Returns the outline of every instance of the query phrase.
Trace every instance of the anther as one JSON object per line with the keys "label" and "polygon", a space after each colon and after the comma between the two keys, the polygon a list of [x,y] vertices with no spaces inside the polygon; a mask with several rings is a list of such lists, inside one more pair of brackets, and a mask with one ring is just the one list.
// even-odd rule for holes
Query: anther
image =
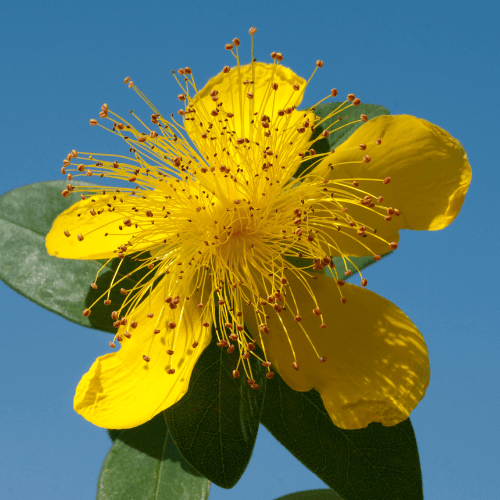
{"label": "anther", "polygon": [[321,135],[325,138],[327,138],[330,134],[331,133],[327,130],[323,131]]}
{"label": "anther", "polygon": [[111,304],[111,300],[107,299],[104,300],[104,305],[109,305]]}
{"label": "anther", "polygon": [[321,323],[320,325],[320,329],[325,329],[327,327],[326,323]]}
{"label": "anther", "polygon": [[314,315],[319,316],[321,315],[321,310],[318,308],[314,308],[312,311]]}
{"label": "anther", "polygon": [[232,50],[233,48],[233,44],[226,44],[225,47],[226,50]]}
{"label": "anther", "polygon": [[398,243],[396,242],[392,242],[391,241],[390,246],[392,250],[396,250],[398,247]]}
{"label": "anther", "polygon": [[156,334],[160,333],[161,330],[159,329],[155,329],[154,328],[153,333]]}
{"label": "anther", "polygon": [[327,358],[326,356],[323,356],[319,358],[319,361],[322,362],[326,362]]}
{"label": "anther", "polygon": [[371,161],[371,157],[369,155],[365,155],[363,158],[363,160],[365,163],[369,163]]}
{"label": "anther", "polygon": [[240,44],[240,40],[238,38],[234,38],[232,41],[232,42],[235,46],[239,46]]}
{"label": "anther", "polygon": [[190,74],[192,73],[192,69],[189,67],[185,67],[184,70],[185,74]]}
{"label": "anther", "polygon": [[262,362],[262,366],[266,367],[270,367],[271,366],[271,362],[269,361],[264,361],[266,362]]}
{"label": "anther", "polygon": [[278,83],[274,82],[272,85],[272,89],[276,91],[278,88]]}
{"label": "anther", "polygon": [[196,341],[192,344],[192,348],[196,348],[198,346],[198,342]]}
{"label": "anther", "polygon": [[171,375],[175,373],[175,369],[171,368],[167,370],[167,372],[170,376]]}
{"label": "anther", "polygon": [[316,61],[316,65],[318,68],[322,68],[324,63],[322,62],[324,61],[318,60]]}
{"label": "anther", "polygon": [[356,98],[353,102],[353,106],[359,106],[361,104],[361,100],[358,98]]}
{"label": "anther", "polygon": [[65,230],[64,233],[66,237],[69,237],[70,235],[69,231],[67,230]]}
{"label": "anther", "polygon": [[292,367],[297,371],[299,370],[299,366],[297,362],[295,361],[292,363]]}
{"label": "anther", "polygon": [[110,341],[109,344],[109,345],[111,348],[115,348],[116,346],[116,344],[115,343]]}
{"label": "anther", "polygon": [[361,282],[361,285],[364,287],[366,287],[368,283],[367,279],[363,279]]}
{"label": "anther", "polygon": [[169,355],[173,355],[174,353],[174,351],[172,350],[168,350],[165,352]]}
{"label": "anther", "polygon": [[84,313],[82,313],[84,317],[86,317],[90,316],[91,312],[91,310],[87,308],[82,312]]}
{"label": "anther", "polygon": [[302,317],[300,315],[296,315],[294,318],[295,323],[296,322],[300,322],[302,321]]}
{"label": "anther", "polygon": [[186,99],[186,95],[182,94],[179,94],[178,96],[178,100],[180,101],[184,101]]}
{"label": "anther", "polygon": [[365,122],[369,119],[368,118],[366,114],[362,114],[360,117],[361,121]]}
{"label": "anther", "polygon": [[231,345],[227,350],[227,351],[230,355],[233,351],[234,353],[235,347],[235,345]]}
{"label": "anther", "polygon": [[176,327],[176,323],[174,322],[168,322],[168,326],[170,329],[174,329]]}
{"label": "anther", "polygon": [[336,97],[338,94],[338,90],[335,88],[331,90],[331,95],[332,97]]}
{"label": "anther", "polygon": [[345,283],[345,281],[341,279],[337,280],[337,285],[339,286],[343,286]]}
{"label": "anther", "polygon": [[381,256],[376,254],[374,256],[373,254],[373,259],[374,261],[378,261],[381,260]]}
{"label": "anther", "polygon": [[249,34],[252,36],[257,32],[257,28],[253,27],[252,26],[249,30]]}
{"label": "anther", "polygon": [[233,333],[229,335],[229,337],[230,339],[235,341],[238,340],[239,336],[237,333]]}
{"label": "anther", "polygon": [[131,338],[131,334],[127,331],[125,331],[124,334],[125,337],[129,339]]}
{"label": "anther", "polygon": [[91,119],[90,121],[90,125],[92,126],[96,126],[97,124],[97,120],[95,119]]}
{"label": "anther", "polygon": [[342,304],[345,304],[347,301],[345,297],[341,297],[340,300]]}
{"label": "anther", "polygon": [[97,289],[98,288],[96,283],[91,283],[91,285],[90,285],[93,289]]}
{"label": "anther", "polygon": [[235,379],[240,377],[240,372],[237,370],[233,370],[233,378],[235,378]]}
{"label": "anther", "polygon": [[84,238],[82,234],[78,234],[77,237],[78,241],[80,241],[80,242],[84,240]]}
{"label": "anther", "polygon": [[255,383],[250,386],[250,387],[255,390],[259,389],[260,386],[257,384]]}
{"label": "anther", "polygon": [[223,71],[223,73],[229,73],[230,69],[230,67],[228,66],[224,66]]}
{"label": "anther", "polygon": [[211,325],[209,323],[205,321],[205,322],[202,323],[202,326],[207,328]]}
{"label": "anther", "polygon": [[143,354],[143,359],[145,362],[149,362],[150,360],[150,358],[148,356],[144,355]]}
{"label": "anther", "polygon": [[137,321],[136,321],[132,321],[130,325],[131,327],[135,329],[136,327],[137,329],[138,323]]}
{"label": "anther", "polygon": [[266,375],[267,379],[272,379],[274,375],[274,372],[273,371],[269,371]]}
{"label": "anther", "polygon": [[376,140],[376,144],[379,145],[381,144],[381,138],[379,138]]}
{"label": "anther", "polygon": [[299,84],[295,83],[292,86],[292,88],[296,91],[298,91],[300,88]]}
{"label": "anther", "polygon": [[130,80],[130,77],[126,77],[124,80],[124,84],[128,84]]}
{"label": "anther", "polygon": [[253,343],[248,343],[246,346],[247,350],[250,351],[254,351],[255,349],[255,344]]}
{"label": "anther", "polygon": [[126,289],[122,288],[121,287],[120,292],[121,294],[125,296],[128,293]]}

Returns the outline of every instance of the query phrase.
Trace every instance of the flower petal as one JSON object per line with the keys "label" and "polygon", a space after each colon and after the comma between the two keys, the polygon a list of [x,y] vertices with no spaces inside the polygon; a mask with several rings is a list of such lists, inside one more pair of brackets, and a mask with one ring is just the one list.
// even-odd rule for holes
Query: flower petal
{"label": "flower petal", "polygon": [[[310,312],[317,306],[310,294],[296,278],[289,279],[290,287],[287,291],[288,298],[293,293],[300,307],[302,323],[295,322],[290,311],[282,312],[280,316],[273,313],[267,323],[270,329],[269,335],[261,335],[267,355],[282,377],[292,389],[306,391],[314,388],[318,390],[334,424],[345,429],[365,428],[370,422],[380,422],[384,425],[391,426],[405,420],[423,397],[429,381],[430,372],[427,351],[423,337],[406,315],[392,303],[372,292],[353,285],[345,284],[342,291],[348,302],[341,304],[334,280],[321,276],[307,283],[316,297],[327,329],[319,329],[321,320]],[[299,371],[291,367],[294,359],[283,326],[288,334],[296,354]],[[320,362],[300,326],[305,329],[320,356],[326,356],[326,362]]]}
{"label": "flower petal", "polygon": [[[383,197],[382,206],[398,208],[402,214],[388,222],[381,216],[359,205],[349,205],[348,211],[353,218],[367,226],[377,229],[377,235],[389,242],[398,242],[398,229],[433,230],[442,229],[451,223],[459,212],[471,179],[471,170],[465,151],[459,142],[443,129],[424,120],[405,115],[377,117],[363,125],[317,167],[316,172],[332,179],[346,179],[359,180],[359,188]],[[390,252],[390,247],[382,241],[368,237],[363,240],[374,252],[369,252],[346,235],[335,233],[335,239],[346,255],[358,256]],[[388,185],[363,180],[368,178],[381,180],[390,176],[391,181]],[[369,164],[361,161],[366,154],[372,158]],[[367,145],[366,150],[361,151],[358,146],[363,143]],[[379,137],[382,142],[380,146],[374,143]],[[331,162],[333,169],[327,167]]]}
{"label": "flower petal", "polygon": [[[224,143],[226,154],[242,159],[235,141],[239,138],[246,138],[251,142],[247,147],[255,148],[257,158],[261,153],[257,142],[261,140],[263,130],[253,122],[261,119],[266,114],[270,120],[272,134],[280,134],[284,137],[285,131],[275,132],[273,125],[278,118],[278,110],[300,105],[307,82],[288,68],[274,64],[254,63],[253,74],[251,64],[233,68],[227,73],[222,72],[209,80],[207,84],[190,100],[190,107],[196,110],[195,118],[191,118],[191,114],[186,115],[184,125],[191,140],[195,143],[203,158],[214,158],[213,146],[209,139],[202,138],[202,133],[211,132],[207,128],[208,123],[215,123],[213,130],[218,137],[225,135],[229,136],[229,141]],[[299,127],[299,120],[305,121],[307,117],[312,125],[314,121],[314,113],[293,110],[286,118],[281,118],[280,127],[288,128]],[[222,114],[215,118],[210,114],[219,104],[223,105],[217,109],[234,115],[227,125],[229,133],[218,129]],[[300,158],[294,153],[292,158],[280,158],[280,162],[285,163],[287,178],[292,176],[300,163]],[[299,151],[309,140],[312,133],[310,128],[299,134],[295,134],[293,151]],[[217,96],[218,100],[214,102],[210,93],[215,90],[218,92]],[[279,84],[277,90],[270,88],[273,83]],[[254,94],[252,100],[247,97],[248,91]],[[244,85],[242,82],[247,80],[255,83]],[[223,160],[219,159],[210,161],[215,164]],[[293,88],[294,83],[299,86],[299,91]],[[282,143],[278,136],[277,143]],[[256,172],[261,171],[256,166]],[[291,137],[289,131],[287,137]]]}
{"label": "flower petal", "polygon": [[[124,220],[130,216],[126,213],[121,213],[117,211],[108,211],[107,203],[113,202],[113,195],[94,195],[76,203],[59,215],[54,221],[51,229],[46,237],[46,247],[49,254],[60,258],[81,259],[87,260],[117,257],[117,247],[128,242],[138,232],[134,225],[128,227],[124,225]],[[134,251],[140,251],[148,248],[153,244],[144,242],[133,246]],[[81,241],[77,240],[80,233],[85,238]],[[65,230],[69,232],[69,238],[64,234]],[[95,210],[96,215],[92,215],[91,209]],[[102,213],[98,213],[101,209],[105,209]],[[124,199],[128,195],[122,195]]]}
{"label": "flower petal", "polygon": [[[87,420],[100,427],[118,429],[135,427],[149,420],[157,414],[180,400],[187,390],[192,371],[199,357],[211,339],[211,328],[202,327],[199,310],[196,306],[199,301],[194,295],[174,310],[168,309],[157,326],[157,319],[163,306],[167,306],[164,301],[165,293],[161,282],[152,293],[151,300],[147,299],[129,316],[139,322],[136,329],[130,328],[131,338],[123,338],[122,345],[119,351],[99,357],[78,384],[74,400],[74,409]],[[170,329],[166,324],[170,321],[176,322],[176,328]],[[151,319],[146,317],[149,312],[153,312],[155,316]],[[166,373],[169,368],[176,369],[174,374]],[[143,360],[143,355],[149,356],[150,362]],[[153,334],[155,328],[161,329],[159,334]],[[168,349],[174,351],[173,355],[166,354]],[[119,333],[124,334],[125,327],[121,327]],[[196,347],[191,347],[195,341],[200,344]]]}

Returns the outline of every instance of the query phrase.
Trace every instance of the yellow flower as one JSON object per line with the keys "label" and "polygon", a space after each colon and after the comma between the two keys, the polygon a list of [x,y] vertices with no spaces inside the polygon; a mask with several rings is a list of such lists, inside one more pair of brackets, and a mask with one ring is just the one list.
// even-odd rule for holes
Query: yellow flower
{"label": "yellow flower", "polygon": [[[240,65],[236,47],[230,47],[237,60],[237,67],[227,67],[198,91],[190,68],[181,69],[180,119],[163,117],[128,78],[124,81],[152,107],[151,125],[132,114],[135,124],[122,118],[103,105],[100,115],[110,123],[110,131],[125,140],[132,156],[96,155],[72,151],[64,162],[63,173],[71,177],[101,176],[122,182],[119,188],[68,185],[63,195],[78,191],[83,199],[57,217],[45,242],[50,255],[72,259],[133,258],[146,276],[131,289],[121,289],[125,301],[111,314],[117,333],[111,347],[118,343],[121,349],[98,358],[79,383],[74,400],[75,410],[96,425],[109,428],[130,428],[141,424],[175,403],[186,393],[193,367],[210,340],[214,324],[219,346],[240,360],[234,376],[245,375],[256,390],[248,358],[255,354],[255,343],[261,347],[270,380],[275,369],[295,391],[318,390],[334,423],[343,428],[363,428],[373,421],[392,426],[407,418],[425,393],[430,374],[427,350],[419,330],[394,304],[365,289],[367,282],[360,274],[361,287],[343,282],[351,256],[371,256],[375,259],[397,247],[399,228],[437,230],[451,223],[459,211],[470,180],[470,168],[463,147],[445,131],[427,121],[408,116],[381,116],[364,124],[333,152],[317,156],[312,149],[311,131],[324,122],[312,112],[297,110],[308,82],[280,64],[281,54],[272,53],[274,62]],[[351,94],[327,119],[360,102]],[[299,164],[312,157],[314,165],[294,179]],[[345,125],[338,120],[323,131],[323,136]],[[122,288],[118,267],[112,287]],[[341,257],[345,265],[335,267],[331,257]],[[109,289],[99,298],[109,304]]]}

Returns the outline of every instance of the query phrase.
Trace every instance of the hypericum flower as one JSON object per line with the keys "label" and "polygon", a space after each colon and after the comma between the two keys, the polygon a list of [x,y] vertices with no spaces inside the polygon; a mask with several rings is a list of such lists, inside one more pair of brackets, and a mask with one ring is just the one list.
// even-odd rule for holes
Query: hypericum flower
{"label": "hypericum flower", "polygon": [[[137,427],[179,400],[186,393],[193,367],[211,339],[213,324],[221,347],[240,360],[233,376],[247,375],[253,389],[258,389],[248,359],[260,345],[269,380],[275,368],[292,389],[303,391],[317,388],[334,423],[343,428],[362,428],[374,421],[390,426],[406,419],[425,393],[430,374],[425,343],[417,328],[394,304],[365,289],[367,282],[359,272],[362,287],[343,282],[352,256],[373,256],[374,260],[397,247],[399,228],[437,230],[449,224],[459,212],[472,174],[463,147],[445,131],[427,121],[408,116],[382,116],[366,122],[332,153],[314,154],[311,137],[313,129],[361,102],[352,93],[327,119],[318,119],[313,110],[297,110],[308,82],[280,64],[284,56],[272,52],[273,64],[255,63],[240,66],[238,44],[226,47],[236,57],[237,67],[225,69],[198,91],[190,68],[180,69],[180,119],[163,117],[128,78],[124,81],[152,107],[151,123],[126,121],[103,104],[100,117],[109,121],[110,131],[124,139],[132,156],[97,155],[72,151],[64,161],[63,175],[116,178],[124,187],[67,186],[63,196],[78,191],[83,199],[57,217],[46,241],[49,254],[71,259],[133,258],[144,275],[131,289],[124,289],[118,268],[111,286],[119,288],[125,299],[110,315],[118,332],[110,345],[121,349],[98,358],[77,386],[74,404],[76,411],[94,424],[109,428]],[[343,126],[345,121],[335,121],[322,132],[324,137]],[[294,178],[302,162],[313,159],[313,165]],[[99,299],[110,305],[110,288]],[[332,258],[341,257],[344,265],[335,267]],[[82,314],[91,315],[93,304]],[[99,288],[98,276],[91,287]]]}

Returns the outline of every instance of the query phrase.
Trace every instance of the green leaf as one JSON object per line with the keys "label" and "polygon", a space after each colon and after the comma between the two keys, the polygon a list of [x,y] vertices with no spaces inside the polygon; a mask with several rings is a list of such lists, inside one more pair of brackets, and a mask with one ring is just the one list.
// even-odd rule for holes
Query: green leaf
{"label": "green leaf", "polygon": [[291,389],[276,373],[272,380],[267,384],[265,401],[261,421],[277,440],[282,444],[300,461],[346,500],[373,498],[388,500],[419,500],[423,498],[422,482],[417,444],[411,423],[409,419],[393,427],[385,427],[377,423],[370,424],[367,428],[358,430],[343,430],[333,424],[323,404],[320,396],[316,391],[298,392]]}
{"label": "green leaf", "polygon": [[[99,261],[62,259],[48,255],[45,246],[45,237],[52,225],[53,220],[63,211],[77,201],[75,197],[64,198],[60,193],[66,186],[65,181],[51,181],[28,185],[11,191],[0,197],[0,257],[2,264],[0,271],[0,278],[13,289],[35,303],[79,325],[114,332],[110,315],[112,309],[116,309],[124,298],[116,287],[111,294],[112,306],[104,306],[102,299],[92,309],[92,315],[86,318],[82,316],[82,311],[100,297],[110,283],[120,259],[115,259],[101,272],[99,279],[99,290],[93,290],[89,284],[95,280],[96,273],[104,263]],[[120,277],[134,270],[134,264],[126,258],[120,269]],[[125,279],[122,286],[131,289],[140,277],[136,272],[132,277]],[[75,185],[84,185],[75,181]]]}
{"label": "green leaf", "polygon": [[[336,267],[339,274],[339,278],[346,280],[352,279],[358,272],[358,270],[362,270],[376,263],[372,256],[367,256],[363,257],[349,257],[350,261],[346,260],[345,264],[341,257],[333,257],[332,259]],[[345,276],[344,272],[349,269],[352,273],[350,276]],[[380,257],[385,258],[393,253],[390,251]],[[331,272],[332,271],[328,270],[327,274],[331,276]]]}
{"label": "green leaf", "polygon": [[341,496],[334,491],[329,489],[318,489],[314,490],[310,490],[297,492],[293,493],[277,498],[276,500],[344,500]]}
{"label": "green leaf", "polygon": [[[345,110],[335,114],[320,125],[316,125],[312,136],[312,140],[317,139],[312,146],[317,154],[326,153],[335,149],[346,140],[356,130],[365,122],[351,123],[358,120],[362,114],[366,114],[369,120],[377,116],[390,114],[389,110],[381,105],[367,104],[361,104],[358,106],[350,106]],[[323,119],[338,108],[343,103],[339,102],[329,102],[317,106],[314,111],[316,115]],[[323,131],[332,123],[338,120],[339,115],[342,118],[335,127],[329,128],[330,134],[328,138],[318,138]],[[313,165],[314,161],[312,159],[302,163],[295,174],[296,177],[305,170]],[[350,125],[344,126],[346,124]]]}
{"label": "green leaf", "polygon": [[251,388],[240,363],[241,378],[234,379],[232,374],[237,365],[239,356],[237,350],[229,355],[224,348],[217,347],[214,339],[200,357],[193,371],[187,394],[176,404],[164,412],[168,426],[177,447],[185,459],[203,475],[219,486],[229,489],[236,484],[246,468],[250,459],[256,439],[264,399],[266,383],[265,370],[253,355],[250,359],[253,377],[260,388],[256,390]]}
{"label": "green leaf", "polygon": [[97,491],[97,500],[205,500],[209,497],[210,482],[195,471],[182,457],[176,448],[166,426],[163,415],[159,414],[152,420],[138,427],[121,431],[112,431],[115,437],[114,442],[104,461],[99,477]]}

